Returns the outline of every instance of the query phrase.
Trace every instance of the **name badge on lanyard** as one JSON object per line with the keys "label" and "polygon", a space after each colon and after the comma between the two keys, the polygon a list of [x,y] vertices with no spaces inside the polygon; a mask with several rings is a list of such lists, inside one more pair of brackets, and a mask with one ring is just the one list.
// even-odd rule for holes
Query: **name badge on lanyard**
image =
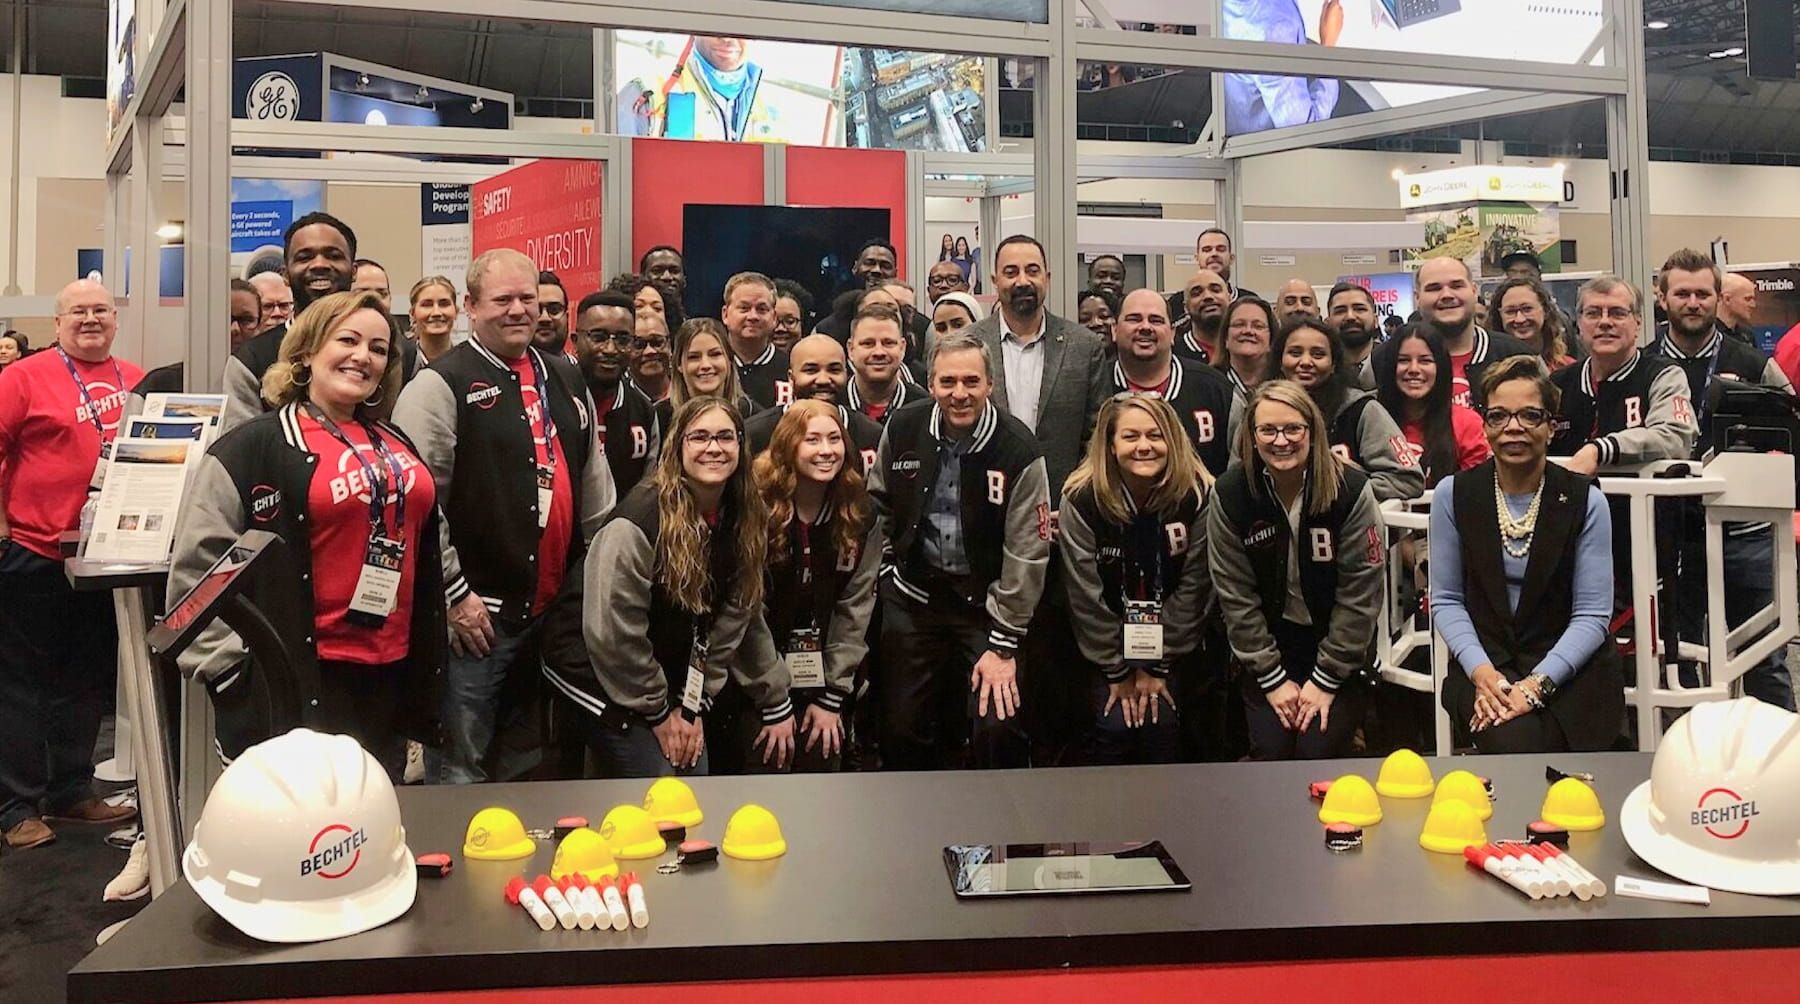
{"label": "name badge on lanyard", "polygon": [[681,705],[690,721],[701,713],[703,705],[705,677],[705,667],[708,645],[705,626],[696,625],[693,647],[681,697]]}
{"label": "name badge on lanyard", "polygon": [[536,468],[538,523],[538,528],[542,531],[547,525],[553,503],[555,470],[551,465],[539,464]]}
{"label": "name badge on lanyard", "polygon": [[404,562],[405,542],[381,535],[371,536],[346,619],[363,626],[380,627],[397,606]]}
{"label": "name badge on lanyard", "polygon": [[1164,642],[1160,602],[1127,599],[1125,603],[1123,631],[1123,653],[1125,662],[1129,665],[1160,664],[1164,653]]}
{"label": "name badge on lanyard", "polygon": [[785,660],[790,676],[790,685],[794,688],[824,688],[825,679],[820,629],[814,627],[792,629],[788,634],[788,642]]}

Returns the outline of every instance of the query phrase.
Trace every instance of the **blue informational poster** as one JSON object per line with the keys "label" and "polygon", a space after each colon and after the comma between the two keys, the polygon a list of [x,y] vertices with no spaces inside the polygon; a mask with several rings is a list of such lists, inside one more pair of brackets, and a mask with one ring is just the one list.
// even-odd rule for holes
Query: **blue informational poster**
{"label": "blue informational poster", "polygon": [[323,208],[324,184],[318,181],[233,179],[231,186],[230,247],[234,266],[239,268],[261,248],[274,248],[279,255],[285,231],[295,219]]}

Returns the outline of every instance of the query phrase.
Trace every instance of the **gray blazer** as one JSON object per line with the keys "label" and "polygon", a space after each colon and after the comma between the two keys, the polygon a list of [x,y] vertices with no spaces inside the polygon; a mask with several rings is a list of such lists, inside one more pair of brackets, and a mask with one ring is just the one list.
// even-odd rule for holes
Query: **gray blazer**
{"label": "gray blazer", "polygon": [[[1101,340],[1085,327],[1052,314],[1046,314],[1044,368],[1036,419],[1036,436],[1044,456],[1052,506],[1059,507],[1064,482],[1081,460],[1099,408],[1109,394]],[[967,330],[987,345],[994,367],[993,404],[1010,414],[1001,338],[1002,322],[999,310]]]}

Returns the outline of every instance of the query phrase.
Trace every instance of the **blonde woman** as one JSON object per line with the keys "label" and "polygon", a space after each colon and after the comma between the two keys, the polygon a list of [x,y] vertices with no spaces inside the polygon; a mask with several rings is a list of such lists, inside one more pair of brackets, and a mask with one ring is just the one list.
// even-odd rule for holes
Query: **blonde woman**
{"label": "blonde woman", "polygon": [[757,406],[744,394],[735,363],[731,355],[726,329],[720,321],[704,317],[691,319],[681,325],[674,338],[671,357],[671,380],[669,398],[657,404],[662,426],[668,428],[674,413],[681,405],[696,398],[709,397],[732,403],[740,415],[745,417],[757,410]]}
{"label": "blonde woman", "polygon": [[1087,733],[1085,763],[1098,764],[1174,762],[1180,758],[1180,728],[1172,678],[1199,640],[1200,620],[1212,594],[1205,551],[1205,504],[1213,479],[1193,449],[1173,408],[1155,394],[1121,393],[1101,406],[1086,455],[1065,484],[1059,540],[1071,618],[1084,657],[1098,670],[1089,689],[1094,718]]}
{"label": "blonde woman", "polygon": [[182,597],[249,528],[271,530],[284,538],[288,559],[250,587],[252,602],[272,615],[298,673],[304,708],[269,708],[266,683],[236,637],[222,627],[209,628],[182,658],[183,669],[204,679],[215,706],[221,752],[226,758],[294,723],[355,736],[396,778],[404,759],[404,738],[433,744],[447,647],[435,482],[410,440],[385,420],[402,385],[398,340],[377,294],[345,292],[315,300],[290,324],[262,386],[271,410],[233,429],[210,448],[189,489],[176,535],[168,596]]}
{"label": "blonde woman", "polygon": [[458,314],[457,295],[454,285],[449,278],[439,275],[423,277],[413,285],[409,294],[409,310],[412,323],[412,334],[425,363],[429,365],[452,348],[452,338]]}
{"label": "blonde woman", "polygon": [[1209,562],[1230,648],[1240,668],[1253,759],[1309,759],[1345,755],[1356,724],[1361,674],[1369,668],[1384,580],[1385,538],[1369,479],[1331,452],[1324,416],[1304,387],[1286,379],[1260,383],[1248,396],[1234,464],[1216,483],[1207,526]]}
{"label": "blonde woman", "polygon": [[724,400],[703,395],[677,406],[655,473],[622,497],[597,534],[585,561],[583,625],[592,677],[553,671],[550,680],[599,720],[591,741],[603,776],[621,777],[708,772],[703,721],[726,681],[727,671],[749,624],[760,615],[767,536],[762,502],[751,484],[741,414]]}

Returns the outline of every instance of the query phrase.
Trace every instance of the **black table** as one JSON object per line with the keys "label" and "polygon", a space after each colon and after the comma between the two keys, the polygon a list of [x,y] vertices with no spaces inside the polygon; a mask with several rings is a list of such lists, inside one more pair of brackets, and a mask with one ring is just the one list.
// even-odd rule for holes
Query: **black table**
{"label": "black table", "polygon": [[[1340,855],[1326,851],[1306,782],[1353,770],[1373,779],[1379,760],[1322,763],[1188,765],[1164,767],[694,779],[707,820],[693,833],[717,841],[736,806],[754,800],[777,812],[791,849],[785,858],[759,864],[725,859],[714,868],[664,876],[640,861],[653,920],[647,930],[542,933],[500,893],[507,877],[547,871],[554,847],[546,840],[530,862],[464,862],[459,851],[466,820],[488,803],[512,807],[534,828],[571,813],[598,821],[613,803],[641,801],[648,781],[600,781],[405,789],[400,800],[413,851],[449,850],[458,861],[447,880],[423,880],[411,912],[383,928],[334,942],[286,947],[254,942],[213,916],[184,883],[170,890],[70,973],[70,1001],[181,1001],[629,983],[1447,955],[1502,949],[1522,954],[1800,946],[1800,900],[1715,893],[1710,907],[1607,897],[1582,904],[1571,897],[1533,902],[1454,857],[1425,852],[1416,845],[1429,800],[1382,799],[1387,819],[1369,829],[1363,850]],[[949,843],[1146,839],[1162,839],[1192,880],[1194,892],[956,901],[946,879],[940,848]],[[1604,831],[1573,836],[1572,854],[1610,885],[1616,873],[1667,879],[1629,853],[1616,823],[1625,795],[1649,773],[1648,754],[1464,758],[1430,761],[1437,775],[1459,766],[1493,777],[1498,795],[1489,838],[1520,839],[1546,791],[1545,765],[1593,772],[1609,818]]]}

